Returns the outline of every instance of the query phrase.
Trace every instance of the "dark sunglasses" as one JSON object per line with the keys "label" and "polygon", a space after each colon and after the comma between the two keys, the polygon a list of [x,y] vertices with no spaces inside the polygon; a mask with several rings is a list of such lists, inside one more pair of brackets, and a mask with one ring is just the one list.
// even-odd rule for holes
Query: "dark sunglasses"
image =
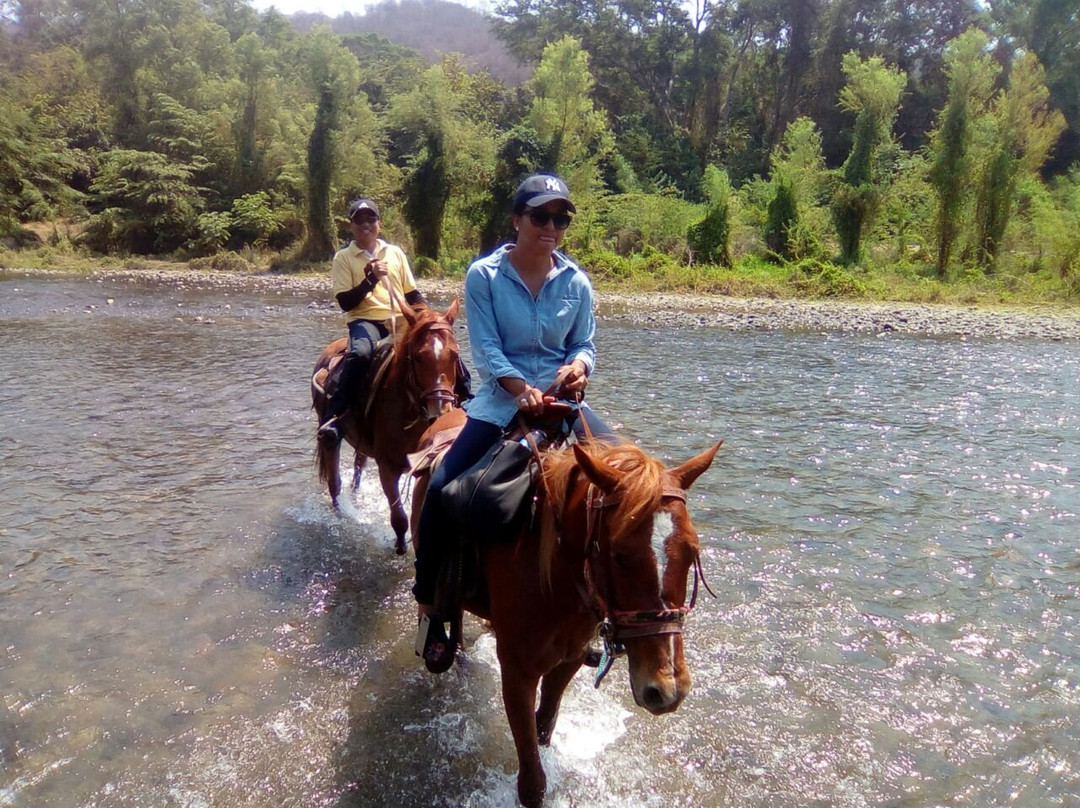
{"label": "dark sunglasses", "polygon": [[554,228],[558,230],[564,230],[568,228],[572,220],[571,216],[565,212],[555,213],[553,214],[541,209],[533,209],[526,212],[531,223],[538,228],[542,228],[546,226],[549,221],[553,222]]}
{"label": "dark sunglasses", "polygon": [[378,221],[379,219],[378,215],[371,213],[358,213],[351,218],[354,223],[370,223]]}

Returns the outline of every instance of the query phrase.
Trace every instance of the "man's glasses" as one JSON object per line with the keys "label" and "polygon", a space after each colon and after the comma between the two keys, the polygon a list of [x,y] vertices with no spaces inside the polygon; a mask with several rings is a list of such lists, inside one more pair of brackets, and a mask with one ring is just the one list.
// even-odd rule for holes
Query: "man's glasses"
{"label": "man's glasses", "polygon": [[528,218],[533,225],[539,228],[544,228],[550,220],[556,229],[561,231],[567,229],[571,222],[572,218],[569,214],[562,212],[554,214],[541,209],[532,209],[527,211]]}
{"label": "man's glasses", "polygon": [[360,224],[373,223],[377,221],[379,217],[377,215],[368,213],[358,213],[352,217],[352,222]]}

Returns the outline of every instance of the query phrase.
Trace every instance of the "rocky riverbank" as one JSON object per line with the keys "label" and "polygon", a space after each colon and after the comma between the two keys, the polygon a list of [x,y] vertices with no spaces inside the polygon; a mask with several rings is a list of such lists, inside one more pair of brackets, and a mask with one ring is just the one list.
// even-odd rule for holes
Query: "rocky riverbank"
{"label": "rocky riverbank", "polygon": [[[663,327],[817,331],[823,332],[906,333],[979,338],[1027,338],[1080,341],[1080,309],[1052,308],[964,307],[901,303],[880,303],[747,299],[695,294],[624,293],[602,290],[597,293],[599,318]],[[329,278],[321,275],[250,274],[157,267],[95,270],[94,277],[135,282],[155,282],[173,285],[233,290],[280,289],[310,293],[315,301],[330,303]],[[423,279],[421,285],[429,299],[444,301],[462,293],[462,281]],[[31,274],[50,274],[51,270],[24,270]]]}

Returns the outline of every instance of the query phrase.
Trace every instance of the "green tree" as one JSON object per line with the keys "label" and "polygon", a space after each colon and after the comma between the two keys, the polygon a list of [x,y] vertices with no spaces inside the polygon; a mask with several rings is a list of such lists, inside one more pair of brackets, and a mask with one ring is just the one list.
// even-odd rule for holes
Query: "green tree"
{"label": "green tree", "polygon": [[1044,81],[1045,74],[1035,54],[1024,53],[1010,67],[1008,88],[996,96],[989,119],[993,140],[986,166],[982,172],[975,205],[976,260],[988,272],[994,267],[1009,221],[1016,194],[1017,182],[1022,173],[1034,173],[1040,169],[1050,149],[1066,125],[1061,113],[1047,106],[1049,92]]}
{"label": "green tree", "polygon": [[829,181],[822,148],[822,136],[816,124],[808,118],[800,117],[789,124],[780,143],[772,152],[771,196],[766,209],[766,245],[774,252],[787,259],[802,255],[824,251],[821,246],[830,234],[828,212],[821,202]]}
{"label": "green tree", "polygon": [[59,211],[73,206],[78,195],[68,187],[67,180],[79,165],[61,140],[45,136],[29,114],[0,91],[0,234],[9,235],[18,232],[21,222],[48,219]]}
{"label": "green tree", "polygon": [[876,212],[880,197],[880,186],[885,180],[876,163],[882,147],[891,141],[891,128],[896,116],[906,77],[902,71],[886,66],[880,56],[862,60],[854,51],[844,57],[843,70],[849,82],[840,92],[840,108],[856,115],[856,121],[851,151],[841,171],[841,182],[834,193],[833,216],[840,244],[840,260],[842,264],[851,264],[861,260],[863,237]]}
{"label": "green tree", "polygon": [[307,79],[316,95],[316,108],[314,121],[307,147],[307,235],[299,253],[300,260],[315,262],[330,259],[336,246],[335,232],[331,225],[330,206],[335,153],[342,109],[357,87],[359,78],[356,59],[327,28],[321,27],[314,30],[304,43],[301,55],[307,66]]}
{"label": "green tree", "polygon": [[973,168],[970,156],[977,120],[985,112],[999,68],[987,52],[989,41],[985,33],[972,28],[950,43],[945,58],[949,84],[948,98],[931,137],[931,163],[929,178],[938,196],[937,231],[938,244],[936,265],[939,278],[945,276],[953,248],[960,233],[965,206],[970,200],[969,186]]}
{"label": "green tree", "polygon": [[774,183],[774,194],[767,207],[764,235],[765,243],[770,252],[784,260],[791,260],[795,253],[794,241],[799,218],[796,194],[793,183],[781,176]]}
{"label": "green tree", "polygon": [[100,170],[91,187],[91,208],[94,212],[84,234],[85,241],[93,249],[105,252],[116,250],[140,254],[171,252],[181,247],[193,235],[198,217],[204,207],[199,190],[192,182],[192,169],[159,153],[128,150],[113,150],[104,157]]}
{"label": "green tree", "polygon": [[589,71],[589,60],[579,41],[568,35],[544,48],[543,56],[531,82],[533,97],[527,120],[548,152],[545,169],[563,177],[577,197],[584,198],[598,190],[600,160],[611,150],[612,141],[603,112],[595,109],[591,96],[594,81]]}
{"label": "green tree", "polygon": [[729,268],[733,263],[730,250],[731,230],[731,187],[727,173],[713,165],[708,165],[705,170],[702,190],[707,202],[707,212],[704,219],[689,228],[687,235],[687,244],[702,262],[718,264]]}
{"label": "green tree", "polygon": [[[447,212],[452,210],[459,214],[459,223],[479,229],[483,222],[486,198],[494,167],[494,141],[488,124],[470,119],[463,102],[468,95],[455,91],[455,70],[448,75],[444,65],[435,65],[425,71],[418,86],[412,92],[393,98],[387,117],[392,145],[391,159],[403,168],[403,212],[414,238],[416,253],[436,260],[441,256]],[[474,209],[468,216],[464,211]]]}
{"label": "green tree", "polygon": [[1077,12],[1075,0],[997,0],[989,4],[991,13],[1007,36],[1002,38],[1018,50],[1033,53],[1046,71],[1045,82],[1049,91],[1049,103],[1064,115],[1068,125],[1053,148],[1049,169],[1055,175],[1064,174],[1080,157],[1080,16]]}

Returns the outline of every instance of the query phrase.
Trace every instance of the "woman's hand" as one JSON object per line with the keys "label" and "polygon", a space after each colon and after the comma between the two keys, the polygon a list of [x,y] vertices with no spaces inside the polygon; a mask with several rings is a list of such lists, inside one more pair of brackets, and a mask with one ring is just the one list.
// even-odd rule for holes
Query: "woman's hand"
{"label": "woman's hand", "polygon": [[566,374],[561,385],[560,390],[555,392],[565,392],[570,394],[583,393],[588,383],[588,379],[584,363],[579,360],[575,360],[567,365],[561,366],[558,370],[557,375]]}
{"label": "woman's hand", "polygon": [[517,395],[515,400],[519,411],[526,414],[539,415],[543,412],[545,401],[542,391],[538,388],[526,386],[522,392]]}

